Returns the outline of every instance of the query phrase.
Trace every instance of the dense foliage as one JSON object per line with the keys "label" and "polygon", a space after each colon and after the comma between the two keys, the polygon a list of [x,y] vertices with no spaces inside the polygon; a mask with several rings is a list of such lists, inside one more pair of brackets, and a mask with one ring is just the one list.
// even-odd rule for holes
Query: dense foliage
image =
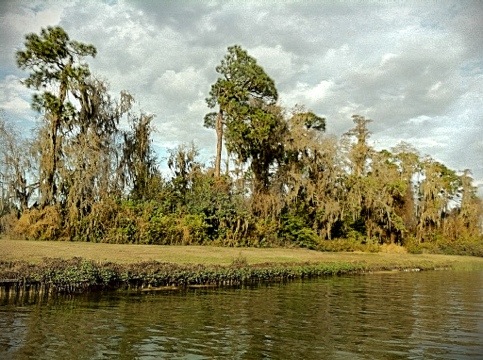
{"label": "dense foliage", "polygon": [[[132,109],[134,99],[125,91],[117,98],[110,96],[107,83],[93,77],[85,58],[97,55],[94,46],[72,41],[61,27],[48,27],[39,34],[26,35],[25,50],[17,52],[17,64],[30,74],[23,83],[36,91],[32,105],[41,115],[42,120],[31,139],[19,135],[5,119],[0,119],[0,232],[13,236],[43,240],[59,239],[98,242],[156,244],[212,244],[228,246],[297,246],[327,250],[377,249],[379,245],[386,243],[402,244],[415,253],[424,251],[483,255],[482,222],[482,205],[468,171],[458,173],[429,157],[420,155],[410,145],[402,143],[389,150],[377,151],[369,144],[371,120],[359,115],[353,115],[354,126],[339,139],[324,135],[326,120],[301,106],[288,110],[277,105],[278,94],[274,82],[248,53],[239,46],[229,47],[227,54],[216,69],[221,76],[212,86],[206,103],[217,111],[206,115],[204,124],[217,130],[215,169],[200,163],[196,147],[184,145],[172,150],[167,163],[172,176],[163,176],[151,146],[152,116],[145,113],[135,114]],[[221,149],[223,140],[229,153],[224,173],[221,168]],[[129,124],[129,130],[122,130],[121,124]]]}

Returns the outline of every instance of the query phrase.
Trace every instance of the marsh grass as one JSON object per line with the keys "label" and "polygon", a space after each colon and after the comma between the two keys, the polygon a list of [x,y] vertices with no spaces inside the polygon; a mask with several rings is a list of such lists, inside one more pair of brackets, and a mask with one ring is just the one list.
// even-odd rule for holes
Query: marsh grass
{"label": "marsh grass", "polygon": [[237,257],[233,258],[231,265],[233,267],[244,267],[248,266],[248,261],[246,257],[247,256],[242,255],[242,252],[240,251]]}
{"label": "marsh grass", "polygon": [[422,254],[418,255],[394,252],[384,253],[326,253],[302,249],[274,248],[270,249],[205,247],[197,246],[118,245],[77,242],[42,242],[0,239],[0,290],[4,287],[15,288],[17,292],[22,289],[44,289],[44,291],[69,293],[120,288],[140,289],[164,287],[209,286],[225,286],[280,281],[321,276],[401,270],[464,269],[483,269],[483,258],[456,256]]}

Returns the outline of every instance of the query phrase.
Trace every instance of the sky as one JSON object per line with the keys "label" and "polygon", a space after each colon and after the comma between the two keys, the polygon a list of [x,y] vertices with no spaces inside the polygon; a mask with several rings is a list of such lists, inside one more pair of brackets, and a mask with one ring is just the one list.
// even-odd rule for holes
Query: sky
{"label": "sky", "polygon": [[230,45],[241,44],[275,82],[281,105],[289,109],[298,104],[327,119],[327,133],[339,136],[353,127],[351,115],[356,114],[371,118],[371,144],[377,149],[390,149],[402,141],[410,143],[423,155],[428,155],[458,172],[470,168],[481,196],[483,192],[483,1],[422,0],[418,1],[401,0],[265,1],[138,0],[82,0],[76,1],[0,0],[0,108],[7,119],[26,129],[34,125],[39,116],[30,109],[31,93],[19,82],[28,75],[16,67],[15,52],[22,49],[25,35],[49,26],[61,25],[72,39],[94,45],[98,51],[96,58],[87,60],[93,74],[109,82],[112,95],[126,89],[135,97],[138,107],[147,113],[155,114],[153,144],[162,162],[170,148],[193,142],[208,163],[215,159],[215,131],[203,127],[203,116],[209,112],[205,99],[218,76],[215,70]]}

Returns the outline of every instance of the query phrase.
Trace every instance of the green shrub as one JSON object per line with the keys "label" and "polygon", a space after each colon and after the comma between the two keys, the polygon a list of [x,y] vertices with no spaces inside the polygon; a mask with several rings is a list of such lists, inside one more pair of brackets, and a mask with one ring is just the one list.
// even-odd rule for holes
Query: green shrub
{"label": "green shrub", "polygon": [[296,245],[304,248],[315,249],[319,241],[319,238],[316,232],[311,228],[307,226],[307,221],[301,216],[297,214],[288,213],[283,215],[282,219],[282,223],[279,232],[279,236],[287,243]]}
{"label": "green shrub", "polygon": [[441,254],[441,251],[437,244],[433,241],[427,241],[421,242],[419,241],[415,238],[410,238],[404,242],[404,245],[409,253],[414,254]]}
{"label": "green shrub", "polygon": [[169,245],[180,244],[183,235],[178,226],[178,216],[174,214],[165,215],[161,213],[156,213],[150,220],[148,226],[146,243],[151,244],[165,245]]}
{"label": "green shrub", "polygon": [[252,225],[249,230],[248,236],[240,238],[240,239],[236,245],[239,246],[246,246],[265,247],[278,244],[277,232],[278,228],[278,222],[271,218],[257,218],[255,221],[252,217]]}
{"label": "green shrub", "polygon": [[461,238],[456,241],[452,241],[448,239],[438,239],[437,244],[438,248],[440,249],[441,253],[449,255],[463,255],[483,257],[483,238]]}
{"label": "green shrub", "polygon": [[207,240],[208,240],[208,236],[207,232],[208,226],[205,222],[205,219],[203,215],[185,215],[180,219],[179,224],[179,228],[182,235],[182,240],[183,244],[187,245],[192,244],[201,244]]}
{"label": "green shrub", "polygon": [[316,249],[320,251],[337,252],[352,252],[356,251],[367,252],[379,252],[380,247],[377,243],[373,241],[367,242],[363,242],[363,240],[356,240],[353,238],[349,238],[345,239],[323,240],[318,244]]}
{"label": "green shrub", "polygon": [[454,255],[463,255],[483,257],[483,238],[461,238],[455,241],[450,239],[444,238],[441,236],[435,236],[432,241],[418,242],[415,238],[411,238],[403,243],[409,253],[418,254],[424,253]]}

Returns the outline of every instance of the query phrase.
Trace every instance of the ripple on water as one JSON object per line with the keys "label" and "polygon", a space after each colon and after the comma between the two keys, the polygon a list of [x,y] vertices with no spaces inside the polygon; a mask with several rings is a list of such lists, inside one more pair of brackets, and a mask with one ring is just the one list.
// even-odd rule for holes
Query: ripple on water
{"label": "ripple on water", "polygon": [[476,359],[483,354],[483,272],[438,271],[413,273],[385,273],[362,276],[335,277],[245,288],[215,289],[192,289],[187,291],[86,296],[58,298],[54,301],[24,304],[7,304],[0,307],[0,358],[26,359],[30,358],[45,359],[83,358],[87,359],[130,358],[148,359],[153,358],[216,359],[234,358],[253,359],[265,358],[282,359]]}

